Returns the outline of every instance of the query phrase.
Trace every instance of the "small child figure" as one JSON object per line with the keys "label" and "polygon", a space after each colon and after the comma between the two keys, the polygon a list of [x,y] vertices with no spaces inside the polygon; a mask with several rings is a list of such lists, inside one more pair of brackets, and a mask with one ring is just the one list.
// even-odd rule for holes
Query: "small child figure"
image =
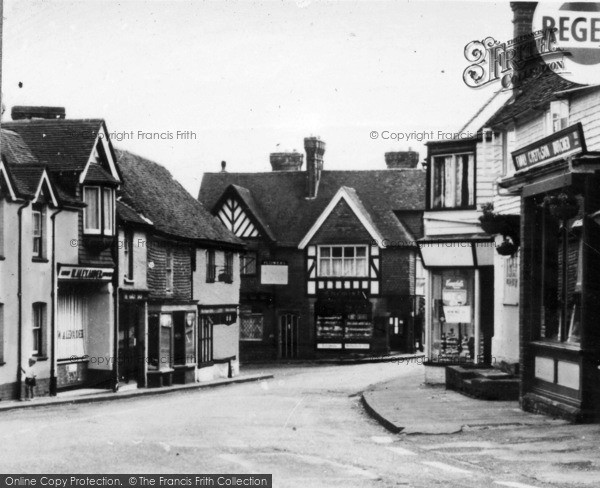
{"label": "small child figure", "polygon": [[36,377],[33,366],[36,364],[36,359],[32,357],[29,358],[28,367],[26,370],[22,368],[21,369],[25,375],[25,380],[27,400],[33,400],[35,396],[34,391],[36,384]]}

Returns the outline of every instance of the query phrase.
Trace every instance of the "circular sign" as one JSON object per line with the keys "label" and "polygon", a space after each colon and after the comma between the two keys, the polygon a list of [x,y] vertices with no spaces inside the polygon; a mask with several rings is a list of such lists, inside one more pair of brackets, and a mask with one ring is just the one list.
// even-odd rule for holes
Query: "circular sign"
{"label": "circular sign", "polygon": [[533,19],[532,26],[533,32],[544,31],[549,29],[553,31],[555,53],[549,56],[543,56],[546,63],[560,64],[561,69],[552,69],[560,76],[572,82],[583,84],[600,84],[600,3],[575,2],[557,3],[550,3],[540,2],[536,8]]}

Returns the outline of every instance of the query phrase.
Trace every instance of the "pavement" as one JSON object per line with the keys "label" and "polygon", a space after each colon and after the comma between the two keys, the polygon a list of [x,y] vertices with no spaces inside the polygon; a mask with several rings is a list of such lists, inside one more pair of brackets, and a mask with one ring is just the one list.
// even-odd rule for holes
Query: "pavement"
{"label": "pavement", "polygon": [[446,390],[443,385],[427,385],[423,383],[423,378],[418,376],[409,376],[395,379],[374,385],[362,394],[363,405],[369,414],[391,432],[406,434],[454,434],[470,429],[515,426],[556,426],[568,424],[567,422],[540,415],[525,412],[521,410],[517,401],[489,401],[470,398],[451,390]]}
{"label": "pavement", "polygon": [[116,392],[109,390],[100,390],[91,388],[68,391],[53,397],[48,396],[38,397],[31,401],[0,401],[0,412],[18,409],[24,409],[65,404],[73,404],[130,399],[139,397],[159,395],[176,392],[218,387],[234,384],[260,381],[273,378],[273,374],[242,374],[233,378],[219,379],[205,382],[157,388],[121,388]]}

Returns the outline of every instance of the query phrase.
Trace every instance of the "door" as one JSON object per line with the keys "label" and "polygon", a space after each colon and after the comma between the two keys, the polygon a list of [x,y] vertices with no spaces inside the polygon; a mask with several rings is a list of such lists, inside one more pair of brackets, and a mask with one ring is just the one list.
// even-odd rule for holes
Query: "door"
{"label": "door", "polygon": [[398,315],[391,315],[388,320],[388,328],[390,351],[404,351],[405,347],[405,340],[404,335],[405,329],[405,325],[404,321],[402,317]]}
{"label": "door", "polygon": [[288,313],[280,316],[279,325],[279,354],[280,358],[296,358],[298,349],[298,320],[299,322],[298,314]]}
{"label": "door", "polygon": [[174,312],[173,315],[174,339],[174,365],[186,365],[186,341],[188,337],[186,333],[186,312]]}
{"label": "door", "polygon": [[133,303],[122,303],[119,310],[119,363],[118,367],[119,373],[119,380],[124,382],[137,381],[139,372],[138,363],[139,356],[138,351],[139,318],[140,318],[138,306]]}

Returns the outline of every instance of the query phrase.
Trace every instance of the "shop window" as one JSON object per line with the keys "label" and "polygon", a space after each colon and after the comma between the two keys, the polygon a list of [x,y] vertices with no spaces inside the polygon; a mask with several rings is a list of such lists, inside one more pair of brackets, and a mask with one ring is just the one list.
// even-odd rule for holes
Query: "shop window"
{"label": "shop window", "polygon": [[125,278],[131,281],[135,280],[134,279],[134,245],[133,241],[135,236],[131,230],[126,230],[124,234],[124,241],[123,245],[124,255],[124,261],[126,269]]}
{"label": "shop window", "polygon": [[426,282],[425,273],[422,262],[421,258],[418,256],[416,256],[415,261],[415,295],[425,295],[425,286]]}
{"label": "shop window", "polygon": [[83,189],[83,199],[86,206],[84,209],[84,233],[89,234],[110,236],[114,235],[114,189],[96,186],[85,186]]}
{"label": "shop window", "polygon": [[64,290],[59,292],[57,306],[57,360],[76,358],[81,358],[87,355],[87,324],[89,323],[88,316],[88,305],[86,297],[76,290],[76,284],[69,290]]}
{"label": "shop window", "polygon": [[32,256],[35,258],[44,258],[45,250],[44,242],[45,232],[45,213],[43,205],[39,205],[35,204],[32,209]]}
{"label": "shop window", "polygon": [[173,249],[167,249],[166,252],[165,272],[166,282],[166,293],[173,293],[174,282],[173,281],[174,268],[173,263]]}
{"label": "shop window", "polygon": [[240,315],[240,340],[249,341],[260,341],[263,339],[264,327],[264,318],[262,314],[247,314],[245,315]]}
{"label": "shop window", "polygon": [[241,275],[245,276],[249,276],[256,275],[257,271],[257,252],[248,252],[240,255],[240,265]]}
{"label": "shop window", "polygon": [[171,367],[172,363],[172,355],[173,325],[173,319],[172,314],[166,313],[160,314],[160,322],[159,345],[158,351],[159,369],[163,369]]}
{"label": "shop window", "polygon": [[45,354],[44,342],[43,340],[45,332],[46,322],[46,304],[39,302],[33,304],[32,311],[32,354],[36,356],[44,356]]}
{"label": "shop window", "polygon": [[322,277],[362,277],[368,275],[367,246],[319,246],[318,275]]}
{"label": "shop window", "polygon": [[580,343],[582,257],[581,216],[570,219],[560,220],[551,215],[547,208],[542,208],[540,211],[542,223],[542,257],[539,267],[542,287],[541,296],[541,321],[539,334],[541,339],[553,341]]}
{"label": "shop window", "polygon": [[475,204],[475,162],[473,153],[451,155],[432,157],[431,184],[431,208],[436,209],[451,209],[472,208]]}
{"label": "shop window", "polygon": [[213,321],[210,316],[200,316],[200,323],[198,337],[198,352],[199,356],[198,361],[199,366],[200,365],[213,362]]}
{"label": "shop window", "polygon": [[432,314],[432,354],[436,361],[459,362],[472,362],[479,353],[475,346],[474,311],[473,307],[474,287],[473,270],[445,270],[432,272],[433,309]]}
{"label": "shop window", "polygon": [[214,283],[216,276],[215,255],[215,251],[211,249],[206,251],[206,283]]}

